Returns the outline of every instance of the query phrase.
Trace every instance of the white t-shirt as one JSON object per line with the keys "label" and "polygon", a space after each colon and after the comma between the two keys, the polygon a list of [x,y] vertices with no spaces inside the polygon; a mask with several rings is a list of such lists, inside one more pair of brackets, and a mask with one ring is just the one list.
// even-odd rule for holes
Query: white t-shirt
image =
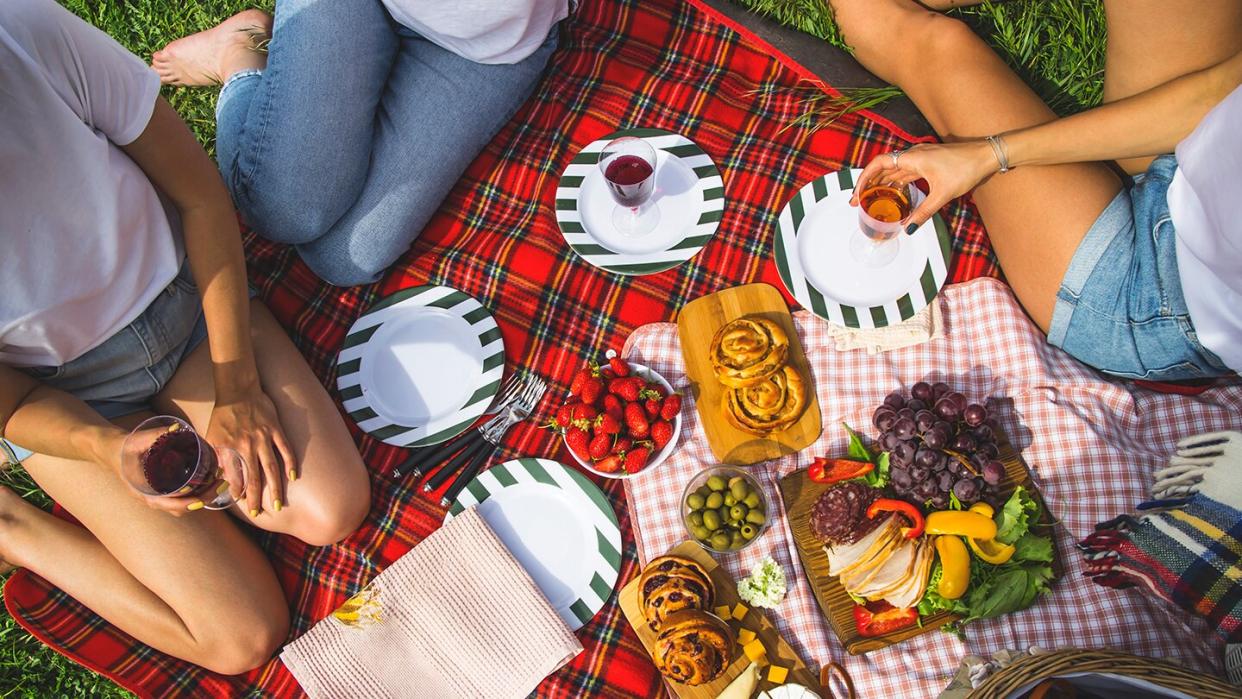
{"label": "white t-shirt", "polygon": [[394,20],[432,42],[469,60],[484,64],[513,64],[527,58],[545,41],[553,26],[568,15],[568,0],[382,0]]}
{"label": "white t-shirt", "polygon": [[1176,234],[1178,270],[1187,307],[1201,344],[1216,354],[1231,369],[1242,372],[1242,89],[1241,85],[1210,111],[1192,133],[1179,143],[1176,149],[1178,168],[1168,190],[1168,203]]}
{"label": "white t-shirt", "polygon": [[81,356],[133,321],[176,276],[183,256],[179,230],[146,174],[119,148],[137,139],[149,123],[159,91],[159,76],[108,36],[50,0],[0,0],[0,240],[0,363],[15,366],[60,365]]}

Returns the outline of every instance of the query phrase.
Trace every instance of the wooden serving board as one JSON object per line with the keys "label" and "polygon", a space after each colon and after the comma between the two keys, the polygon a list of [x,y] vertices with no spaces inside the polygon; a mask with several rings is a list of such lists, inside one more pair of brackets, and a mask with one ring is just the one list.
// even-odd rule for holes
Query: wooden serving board
{"label": "wooden serving board", "polygon": [[[769,663],[790,669],[786,683],[795,683],[811,688],[818,687],[818,680],[780,635],[776,628],[759,609],[750,608],[742,621],[734,619],[727,622],[735,633],[742,628],[750,628],[763,641]],[[736,583],[698,543],[686,541],[670,550],[669,554],[695,560],[707,570],[715,586],[716,600],[714,606],[727,605],[731,608],[741,601],[737,593]],[[721,676],[712,682],[695,687],[665,680],[670,694],[683,699],[715,699],[751,662],[744,654],[740,645],[735,645],[735,659]],[[619,602],[621,609],[647,651],[651,653],[657,634],[649,628],[643,615],[639,598],[639,576],[635,576],[619,593]],[[766,669],[763,669],[758,687],[762,690],[777,686],[766,680]]]}
{"label": "wooden serving board", "polygon": [[[819,606],[848,652],[857,655],[880,649],[922,634],[938,630],[945,624],[959,620],[961,616],[944,612],[923,618],[922,625],[909,627],[878,637],[863,637],[858,633],[853,617],[854,603],[835,576],[830,576],[827,555],[822,545],[810,530],[810,512],[818,497],[831,486],[810,481],[807,469],[791,473],[780,481],[780,487],[791,531],[800,558]],[[998,459],[1005,465],[1006,475],[1000,490],[1008,497],[1018,485],[1025,487],[1042,509],[1038,524],[1041,534],[1050,532],[1054,522],[1037,487],[1032,480],[1029,469],[1003,433],[998,428],[995,432],[1000,453]],[[1053,540],[1053,583],[1063,575],[1064,569],[1054,535]]]}
{"label": "wooden serving board", "polygon": [[[686,371],[708,442],[717,460],[726,464],[749,465],[795,453],[813,443],[822,432],[821,415],[814,389],[814,378],[788,308],[780,292],[769,284],[755,283],[726,289],[694,300],[680,309],[677,322]],[[808,384],[810,401],[799,421],[784,430],[762,437],[738,429],[724,416],[723,404],[726,388],[717,381],[709,356],[710,342],[718,330],[727,323],[747,315],[757,315],[780,324],[789,338],[789,363],[799,371]]]}

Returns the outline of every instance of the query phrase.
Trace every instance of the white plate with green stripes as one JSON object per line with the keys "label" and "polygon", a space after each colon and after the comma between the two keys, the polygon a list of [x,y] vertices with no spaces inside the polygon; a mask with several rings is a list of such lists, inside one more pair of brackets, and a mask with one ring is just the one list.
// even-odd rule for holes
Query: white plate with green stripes
{"label": "white plate with green stripes", "polygon": [[[849,250],[849,240],[858,226],[858,209],[849,205],[855,179],[862,169],[848,169],[824,175],[803,186],[791,199],[779,216],[775,250],[778,272],[786,288],[802,306],[823,319],[846,327],[868,329],[888,326],[908,320],[931,302],[947,279],[952,250],[947,224],[938,213],[911,235],[898,235],[900,250],[892,262],[882,268],[867,267],[855,260]],[[924,196],[920,191],[912,205],[917,206]]]}
{"label": "white plate with green stripes", "polygon": [[[619,275],[641,275],[658,273],[675,267],[690,259],[710,241],[720,222],[725,201],[723,181],[712,159],[692,141],[681,135],[658,129],[641,128],[617,131],[584,147],[574,158],[561,176],[556,194],[556,218],[565,240],[578,255],[594,266]],[[653,232],[631,237],[617,231],[610,221],[615,204],[598,164],[599,154],[610,141],[624,136],[642,137],[657,150],[656,187],[651,201],[659,210],[659,221]]]}
{"label": "white plate with green stripes", "polygon": [[449,508],[445,521],[473,505],[529,575],[571,630],[581,628],[605,605],[617,581],[621,562],[621,535],[616,514],[603,492],[580,472],[553,460],[523,457],[492,466],[469,482]]}
{"label": "white plate with green stripes", "polygon": [[338,359],[338,389],[346,412],[364,431],[388,444],[404,447],[424,446],[445,441],[467,429],[487,409],[500,386],[504,369],[504,348],[500,330],[489,312],[476,299],[451,287],[430,285],[403,289],[377,302],[351,326]]}

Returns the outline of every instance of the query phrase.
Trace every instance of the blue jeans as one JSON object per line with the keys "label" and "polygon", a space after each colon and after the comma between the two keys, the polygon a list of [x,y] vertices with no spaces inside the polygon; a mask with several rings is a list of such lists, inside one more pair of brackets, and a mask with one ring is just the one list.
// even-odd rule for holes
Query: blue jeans
{"label": "blue jeans", "polygon": [[372,283],[407,250],[475,156],[520,107],[538,81],[556,43],[556,28],[536,53],[513,65],[480,65],[441,48],[393,21],[378,0],[278,0],[265,70],[235,73],[222,88],[217,107],[217,153],[219,165],[236,205],[256,231],[270,240],[294,245],[306,263],[328,283],[345,286]]}
{"label": "blue jeans", "polygon": [[1199,342],[1185,303],[1176,258],[1175,231],[1167,203],[1167,190],[1177,167],[1174,156],[1160,156],[1131,186],[1119,193],[1094,223],[1075,252],[1059,290],[1047,340],[1090,366],[1119,377],[1160,381],[1173,381],[1224,376],[1231,373],[1219,358]]}

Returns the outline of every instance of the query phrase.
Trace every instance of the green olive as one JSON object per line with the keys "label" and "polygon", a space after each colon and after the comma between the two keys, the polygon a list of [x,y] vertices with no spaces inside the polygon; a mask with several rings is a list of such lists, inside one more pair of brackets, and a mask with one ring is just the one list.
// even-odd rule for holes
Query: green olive
{"label": "green olive", "polygon": [[741,526],[740,531],[743,537],[748,540],[752,539],[758,534],[758,527],[755,525],[750,523],[746,523]]}
{"label": "green olive", "polygon": [[686,502],[689,508],[695,510],[704,509],[706,498],[696,493],[692,493],[687,498]]}
{"label": "green olive", "polygon": [[744,477],[739,475],[740,476],[734,476],[729,478],[727,483],[729,488],[732,488],[735,483],[741,482],[745,481]]}
{"label": "green olive", "polygon": [[753,509],[759,507],[761,501],[758,493],[752,491],[745,497],[743,501],[749,508]]}
{"label": "green olive", "polygon": [[706,484],[711,491],[722,491],[726,489],[727,485],[725,480],[719,476],[712,476],[707,479]]}
{"label": "green olive", "polygon": [[744,481],[731,482],[730,491],[736,500],[743,501],[750,492],[750,489]]}
{"label": "green olive", "polygon": [[710,544],[714,549],[721,550],[725,550],[729,549],[731,543],[731,539],[729,535],[722,532],[718,532],[713,534],[710,540]]}
{"label": "green olive", "polygon": [[731,493],[725,493],[723,500],[723,504],[726,506],[731,507],[736,504],[737,500]]}
{"label": "green olive", "polygon": [[693,526],[701,526],[703,522],[703,512],[696,510],[691,512],[687,516],[687,521]]}
{"label": "green olive", "polygon": [[729,520],[730,516],[729,510],[730,508],[723,505],[717,510],[719,514],[722,521],[726,522]]}
{"label": "green olive", "polygon": [[740,521],[745,519],[748,513],[748,508],[742,504],[734,504],[730,510],[730,518],[736,521]]}
{"label": "green olive", "polygon": [[712,491],[706,485],[702,485],[694,491],[696,495],[697,494],[704,498],[706,498]]}
{"label": "green olive", "polygon": [[752,510],[746,514],[746,521],[755,525],[760,526],[766,522],[765,514],[760,510]]}
{"label": "green olive", "polygon": [[712,532],[701,526],[691,528],[691,533],[696,540],[704,541],[708,539],[712,536]]}
{"label": "green olive", "polygon": [[714,531],[720,528],[722,521],[717,511],[713,510],[707,510],[702,512],[702,525],[710,531]]}
{"label": "green olive", "polygon": [[723,496],[717,492],[713,492],[705,499],[705,506],[709,509],[719,509],[723,504]]}

